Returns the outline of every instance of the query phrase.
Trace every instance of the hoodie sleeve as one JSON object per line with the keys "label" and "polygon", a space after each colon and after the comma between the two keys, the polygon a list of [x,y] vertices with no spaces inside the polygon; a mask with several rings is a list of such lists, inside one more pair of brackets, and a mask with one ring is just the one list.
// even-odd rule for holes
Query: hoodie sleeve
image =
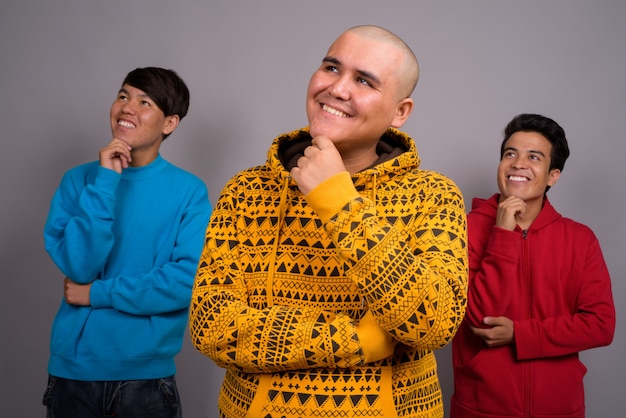
{"label": "hoodie sleeve", "polygon": [[205,243],[196,275],[190,308],[190,333],[192,342],[199,351],[212,359],[221,367],[253,373],[264,373],[322,367],[331,368],[344,368],[364,363],[364,356],[356,334],[356,323],[346,313],[325,311],[313,305],[309,307],[297,307],[276,305],[257,308],[251,299],[245,277],[244,264],[241,259],[237,212],[237,208],[244,204],[235,177],[225,187],[215,207],[207,229]]}
{"label": "hoodie sleeve", "polygon": [[[350,277],[357,283],[368,306],[380,326],[391,334],[395,340],[420,349],[436,349],[444,346],[451,340],[463,318],[467,299],[467,276],[466,219],[463,199],[459,190],[449,179],[436,173],[422,171],[415,175],[409,175],[399,182],[380,186],[378,209],[375,201],[359,196],[348,173],[339,174],[327,180],[307,195],[307,201],[321,217],[341,256],[347,264]],[[401,222],[409,223],[408,227],[397,227]],[[397,216],[379,216],[378,212]],[[389,221],[395,218],[395,224]]]}

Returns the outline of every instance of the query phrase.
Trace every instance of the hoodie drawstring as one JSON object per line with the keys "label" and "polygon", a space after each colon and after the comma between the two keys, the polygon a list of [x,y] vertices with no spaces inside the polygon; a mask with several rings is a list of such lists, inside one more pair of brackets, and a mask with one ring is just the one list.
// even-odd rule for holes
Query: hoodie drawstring
{"label": "hoodie drawstring", "polygon": [[281,192],[278,211],[278,222],[277,220],[272,249],[270,256],[268,271],[268,276],[266,288],[266,293],[267,305],[268,307],[273,305],[273,296],[274,274],[276,270],[275,266],[276,262],[281,229],[287,205],[286,203],[289,186],[290,177],[286,177]]}
{"label": "hoodie drawstring", "polygon": [[372,200],[374,207],[376,207],[376,202],[377,194],[376,196],[377,186],[377,182],[378,173],[374,172],[372,176],[372,186],[370,199]]}

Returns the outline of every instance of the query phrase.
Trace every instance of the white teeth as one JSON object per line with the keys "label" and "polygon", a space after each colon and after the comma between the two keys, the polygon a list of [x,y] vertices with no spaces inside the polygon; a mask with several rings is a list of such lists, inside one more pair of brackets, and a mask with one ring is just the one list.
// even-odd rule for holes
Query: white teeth
{"label": "white teeth", "polygon": [[525,177],[519,176],[509,176],[509,180],[513,181],[517,181],[524,182],[529,180]]}
{"label": "white teeth", "polygon": [[349,118],[350,116],[340,111],[330,107],[326,105],[323,105],[323,110],[333,115],[343,118]]}
{"label": "white teeth", "polygon": [[119,120],[118,123],[118,125],[125,127],[131,128],[135,128],[135,125],[129,122],[121,120]]}

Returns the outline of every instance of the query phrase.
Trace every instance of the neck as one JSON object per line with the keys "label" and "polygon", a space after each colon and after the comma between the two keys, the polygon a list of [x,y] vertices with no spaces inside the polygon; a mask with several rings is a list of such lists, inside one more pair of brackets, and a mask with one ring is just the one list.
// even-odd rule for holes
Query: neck
{"label": "neck", "polygon": [[131,160],[130,166],[135,167],[141,167],[149,164],[153,162],[157,158],[158,154],[158,149],[156,150],[150,150],[150,152],[143,152],[135,151],[131,152],[132,162]]}
{"label": "neck", "polygon": [[354,152],[347,155],[341,152],[343,162],[346,169],[350,174],[354,174],[367,168],[371,166],[378,158],[375,147],[370,149],[355,153]]}

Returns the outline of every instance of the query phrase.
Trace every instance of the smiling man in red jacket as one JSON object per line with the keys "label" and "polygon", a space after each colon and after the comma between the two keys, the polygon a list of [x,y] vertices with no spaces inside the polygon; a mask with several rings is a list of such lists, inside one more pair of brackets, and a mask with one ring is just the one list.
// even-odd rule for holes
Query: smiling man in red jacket
{"label": "smiling man in red jacket", "polygon": [[563,129],[552,119],[536,114],[522,114],[515,117],[506,127],[497,174],[499,192],[487,200],[474,199],[468,222],[470,276],[466,317],[453,341],[454,389],[451,405],[451,418],[542,417],[584,418],[585,414],[583,379],[586,369],[579,359],[578,353],[583,350],[610,344],[614,335],[615,313],[609,274],[597,239],[590,228],[560,215],[552,206],[546,196],[548,189],[557,183],[570,151]]}

